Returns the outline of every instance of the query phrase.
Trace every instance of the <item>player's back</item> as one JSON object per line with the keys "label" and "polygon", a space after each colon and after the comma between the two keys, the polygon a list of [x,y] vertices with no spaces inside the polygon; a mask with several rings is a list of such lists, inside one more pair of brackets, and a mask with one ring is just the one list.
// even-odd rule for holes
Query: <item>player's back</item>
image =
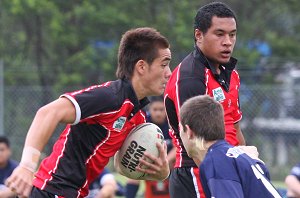
{"label": "player's back", "polygon": [[233,147],[223,140],[221,140],[211,146],[205,158],[200,166],[200,177],[207,197],[219,197],[226,198],[241,197],[250,198],[254,197],[257,198],[280,197],[279,194],[270,182],[269,173],[263,162],[251,158],[240,149],[237,147]]}

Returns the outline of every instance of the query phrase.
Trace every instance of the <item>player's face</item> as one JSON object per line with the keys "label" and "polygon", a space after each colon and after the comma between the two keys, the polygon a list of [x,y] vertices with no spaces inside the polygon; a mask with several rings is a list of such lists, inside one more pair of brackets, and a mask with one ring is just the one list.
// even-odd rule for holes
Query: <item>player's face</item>
{"label": "player's face", "polygon": [[151,102],[149,109],[149,112],[151,116],[152,122],[156,124],[163,124],[166,120],[166,115],[163,101],[153,101],[155,102]]}
{"label": "player's face", "polygon": [[187,152],[190,157],[191,157],[190,154],[191,147],[189,146],[192,146],[188,143],[190,143],[188,139],[188,136],[186,130],[185,132],[181,123],[179,124],[180,136],[180,137]]}
{"label": "player's face", "polygon": [[143,82],[146,95],[146,96],[157,95],[155,96],[161,95],[163,94],[166,84],[171,75],[171,72],[169,64],[171,59],[171,53],[169,48],[165,49],[159,49],[158,52],[158,57],[153,61],[151,65],[148,65],[148,70],[147,68],[146,73],[143,78]]}
{"label": "player's face", "polygon": [[199,142],[199,140],[192,132],[188,127],[186,127],[186,131],[183,130],[183,127],[181,123],[179,125],[180,133],[180,137],[183,143],[185,149],[189,157],[193,158],[194,161],[198,164],[203,160],[206,154],[207,150],[204,146],[203,143],[204,142]]}
{"label": "player's face", "polygon": [[236,22],[234,18],[221,18],[214,16],[212,19],[212,25],[205,34],[196,28],[195,33],[195,37],[197,41],[196,43],[206,57],[216,66],[220,64],[224,64],[229,62],[231,56],[235,45],[237,28],[236,27]]}

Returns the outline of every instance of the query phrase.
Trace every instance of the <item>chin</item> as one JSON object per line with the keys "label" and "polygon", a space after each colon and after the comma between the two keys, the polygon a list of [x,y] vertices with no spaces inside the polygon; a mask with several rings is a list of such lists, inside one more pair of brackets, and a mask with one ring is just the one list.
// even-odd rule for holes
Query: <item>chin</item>
{"label": "chin", "polygon": [[153,93],[154,96],[159,96],[163,94],[164,92],[164,88],[163,90],[159,90],[159,91]]}
{"label": "chin", "polygon": [[223,59],[219,61],[221,65],[222,64],[226,64],[229,63],[230,59],[230,58],[226,59]]}

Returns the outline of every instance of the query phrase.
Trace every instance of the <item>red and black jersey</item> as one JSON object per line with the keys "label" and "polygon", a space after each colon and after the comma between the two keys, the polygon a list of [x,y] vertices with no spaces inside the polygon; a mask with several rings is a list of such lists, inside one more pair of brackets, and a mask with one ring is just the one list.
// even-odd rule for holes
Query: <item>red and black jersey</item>
{"label": "red and black jersey", "polygon": [[141,109],[150,102],[145,98],[139,101],[130,82],[126,80],[117,80],[94,86],[60,96],[68,98],[72,102],[76,109],[76,119],[73,124],[66,127],[53,147],[53,151],[50,156],[43,160],[38,171],[35,176],[34,182],[34,186],[41,189],[59,196],[68,197],[85,197],[88,193],[89,184],[100,174],[109,160],[120,148],[131,129],[137,125],[145,122],[145,114]]}
{"label": "red and black jersey", "polygon": [[234,127],[234,123],[238,122],[242,117],[242,113],[240,110],[238,96],[240,84],[239,76],[235,68],[234,70],[237,60],[231,57],[229,64],[221,65],[220,68],[221,73],[217,74],[215,67],[212,66],[207,58],[203,55],[201,51],[197,48],[185,58],[175,69],[172,73],[172,75],[167,84],[165,92],[165,106],[169,123],[172,128],[171,134],[174,144],[177,148],[176,157],[176,162],[175,167],[192,166],[197,167],[193,160],[188,157],[179,134],[178,124],[179,122],[179,110],[181,105],[188,99],[194,96],[208,94],[223,105],[225,119],[226,140],[232,145],[238,145],[238,141],[236,135],[236,130]]}

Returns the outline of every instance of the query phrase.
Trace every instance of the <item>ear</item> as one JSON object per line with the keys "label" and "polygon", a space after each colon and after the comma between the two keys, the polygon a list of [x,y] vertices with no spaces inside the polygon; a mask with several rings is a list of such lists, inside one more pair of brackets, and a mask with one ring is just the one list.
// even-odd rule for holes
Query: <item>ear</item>
{"label": "ear", "polygon": [[201,41],[203,37],[203,32],[198,29],[195,29],[194,34],[194,35],[196,42],[201,42]]}
{"label": "ear", "polygon": [[195,136],[193,130],[191,129],[190,128],[188,125],[185,125],[187,130],[186,131],[188,139],[191,139],[189,140],[194,139]]}
{"label": "ear", "polygon": [[147,65],[147,63],[143,60],[138,60],[135,66],[137,72],[142,75],[143,73],[144,75]]}

